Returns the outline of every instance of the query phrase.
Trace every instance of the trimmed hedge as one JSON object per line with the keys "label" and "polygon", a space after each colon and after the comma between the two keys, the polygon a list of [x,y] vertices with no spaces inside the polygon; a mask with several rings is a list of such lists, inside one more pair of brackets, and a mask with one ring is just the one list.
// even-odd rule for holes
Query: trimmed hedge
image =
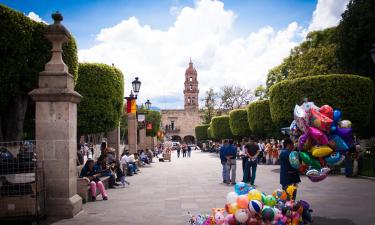
{"label": "trimmed hedge", "polygon": [[[34,123],[35,113],[34,111],[35,103],[29,104],[28,103],[28,92],[36,88],[38,83],[39,72],[44,71],[44,65],[51,59],[51,50],[52,46],[50,42],[44,38],[44,31],[46,24],[33,21],[23,14],[5,6],[0,3],[0,25],[1,29],[0,36],[0,53],[1,57],[0,64],[0,122],[1,120],[0,129],[7,130],[7,122],[11,123],[11,126],[15,126],[13,121],[5,118],[10,116],[23,118],[23,115],[18,115],[20,112],[19,108],[23,108],[16,99],[27,99],[21,104],[28,104],[26,115],[27,120],[33,121],[24,121],[25,124],[31,123],[29,127],[27,124],[25,133],[29,133],[29,138],[33,138],[35,127]],[[78,74],[78,64],[77,47],[74,38],[71,38],[69,42],[63,45],[63,60],[67,65],[70,72],[76,79]],[[15,113],[12,109],[16,109]]]}
{"label": "trimmed hedge", "polygon": [[224,115],[222,116],[216,116],[212,118],[211,123],[211,130],[213,138],[218,139],[225,139],[232,138],[233,136],[233,135],[230,128],[229,120],[229,116],[228,115]]}
{"label": "trimmed hedge", "polygon": [[248,119],[247,110],[245,109],[236,109],[229,112],[230,122],[230,127],[231,131],[234,136],[245,137],[250,136],[250,129]]}
{"label": "trimmed hedge", "polygon": [[115,67],[97,63],[81,63],[79,66],[79,75],[76,86],[76,90],[84,97],[78,106],[78,135],[112,131],[118,125],[123,108],[124,79],[121,71]]}
{"label": "trimmed hedge", "polygon": [[322,75],[295,79],[293,80],[286,80],[274,85],[270,89],[270,109],[273,121],[283,126],[289,126],[293,119],[293,111],[295,104],[301,104],[305,97],[314,102],[317,106],[321,106],[327,104],[336,109],[340,109],[343,114],[343,118],[353,121],[353,127],[356,131],[363,129],[368,122],[371,114],[374,97],[374,92],[373,81],[369,78],[353,75],[336,75]]}
{"label": "trimmed hedge", "polygon": [[258,100],[260,101],[253,102],[249,105],[247,109],[248,119],[248,124],[252,132],[256,135],[262,137],[271,137],[275,135],[277,136],[278,130],[277,132],[277,128],[272,121],[271,117],[269,100]]}
{"label": "trimmed hedge", "polygon": [[202,124],[204,125],[199,125],[195,127],[195,131],[196,139],[199,141],[203,140],[207,140],[209,139],[208,132],[208,128],[211,126],[207,124]]}
{"label": "trimmed hedge", "polygon": [[207,136],[209,140],[213,139],[214,138],[212,132],[211,126],[210,125],[207,129]]}
{"label": "trimmed hedge", "polygon": [[[156,136],[158,131],[160,130],[161,116],[160,112],[152,110],[149,110],[146,115],[146,122],[148,123],[152,123],[152,128],[151,130],[147,130],[146,128],[146,135],[149,136],[155,137]],[[146,125],[147,127],[147,124]]]}

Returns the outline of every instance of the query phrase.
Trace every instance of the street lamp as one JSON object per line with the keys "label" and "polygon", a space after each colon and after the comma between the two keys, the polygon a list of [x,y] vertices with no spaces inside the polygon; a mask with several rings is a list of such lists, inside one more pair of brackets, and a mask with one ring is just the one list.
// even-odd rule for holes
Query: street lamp
{"label": "street lamp", "polygon": [[137,96],[139,92],[141,84],[141,82],[140,82],[138,77],[135,77],[135,79],[132,83],[132,87],[135,94]]}
{"label": "street lamp", "polygon": [[372,58],[372,59],[375,65],[375,43],[370,51]]}
{"label": "street lamp", "polygon": [[147,99],[147,101],[145,103],[146,110],[149,110],[151,106],[152,103],[148,100],[150,99]]}

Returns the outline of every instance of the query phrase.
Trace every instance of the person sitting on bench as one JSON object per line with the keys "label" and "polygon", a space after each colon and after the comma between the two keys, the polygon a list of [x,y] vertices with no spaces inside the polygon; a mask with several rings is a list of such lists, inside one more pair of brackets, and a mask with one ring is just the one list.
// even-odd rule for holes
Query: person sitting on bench
{"label": "person sitting on bench", "polygon": [[94,160],[90,159],[88,160],[87,160],[84,166],[81,171],[80,176],[81,178],[84,177],[88,178],[90,181],[90,188],[91,198],[94,202],[96,199],[96,191],[98,188],[102,196],[103,200],[108,200],[108,196],[105,189],[104,185],[100,179],[99,177],[101,173],[100,168],[97,164],[94,163]]}

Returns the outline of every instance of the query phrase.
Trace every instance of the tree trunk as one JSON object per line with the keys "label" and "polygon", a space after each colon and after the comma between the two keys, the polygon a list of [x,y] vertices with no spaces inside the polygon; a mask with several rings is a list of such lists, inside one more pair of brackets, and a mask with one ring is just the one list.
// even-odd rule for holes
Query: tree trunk
{"label": "tree trunk", "polygon": [[10,105],[8,114],[7,118],[4,122],[4,127],[6,128],[4,132],[4,135],[5,141],[22,141],[23,137],[23,129],[26,111],[28,103],[28,96],[20,95],[15,97]]}

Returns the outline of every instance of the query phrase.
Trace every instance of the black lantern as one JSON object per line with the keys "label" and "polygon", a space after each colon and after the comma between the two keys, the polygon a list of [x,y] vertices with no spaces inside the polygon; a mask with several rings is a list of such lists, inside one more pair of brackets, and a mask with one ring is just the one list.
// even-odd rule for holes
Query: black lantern
{"label": "black lantern", "polygon": [[370,51],[372,58],[372,59],[375,65],[375,43]]}
{"label": "black lantern", "polygon": [[140,82],[138,77],[135,77],[135,79],[132,83],[132,87],[135,95],[138,95],[140,89],[141,83],[142,82]]}
{"label": "black lantern", "polygon": [[149,98],[145,103],[146,110],[149,110],[151,106],[152,103],[149,101]]}

